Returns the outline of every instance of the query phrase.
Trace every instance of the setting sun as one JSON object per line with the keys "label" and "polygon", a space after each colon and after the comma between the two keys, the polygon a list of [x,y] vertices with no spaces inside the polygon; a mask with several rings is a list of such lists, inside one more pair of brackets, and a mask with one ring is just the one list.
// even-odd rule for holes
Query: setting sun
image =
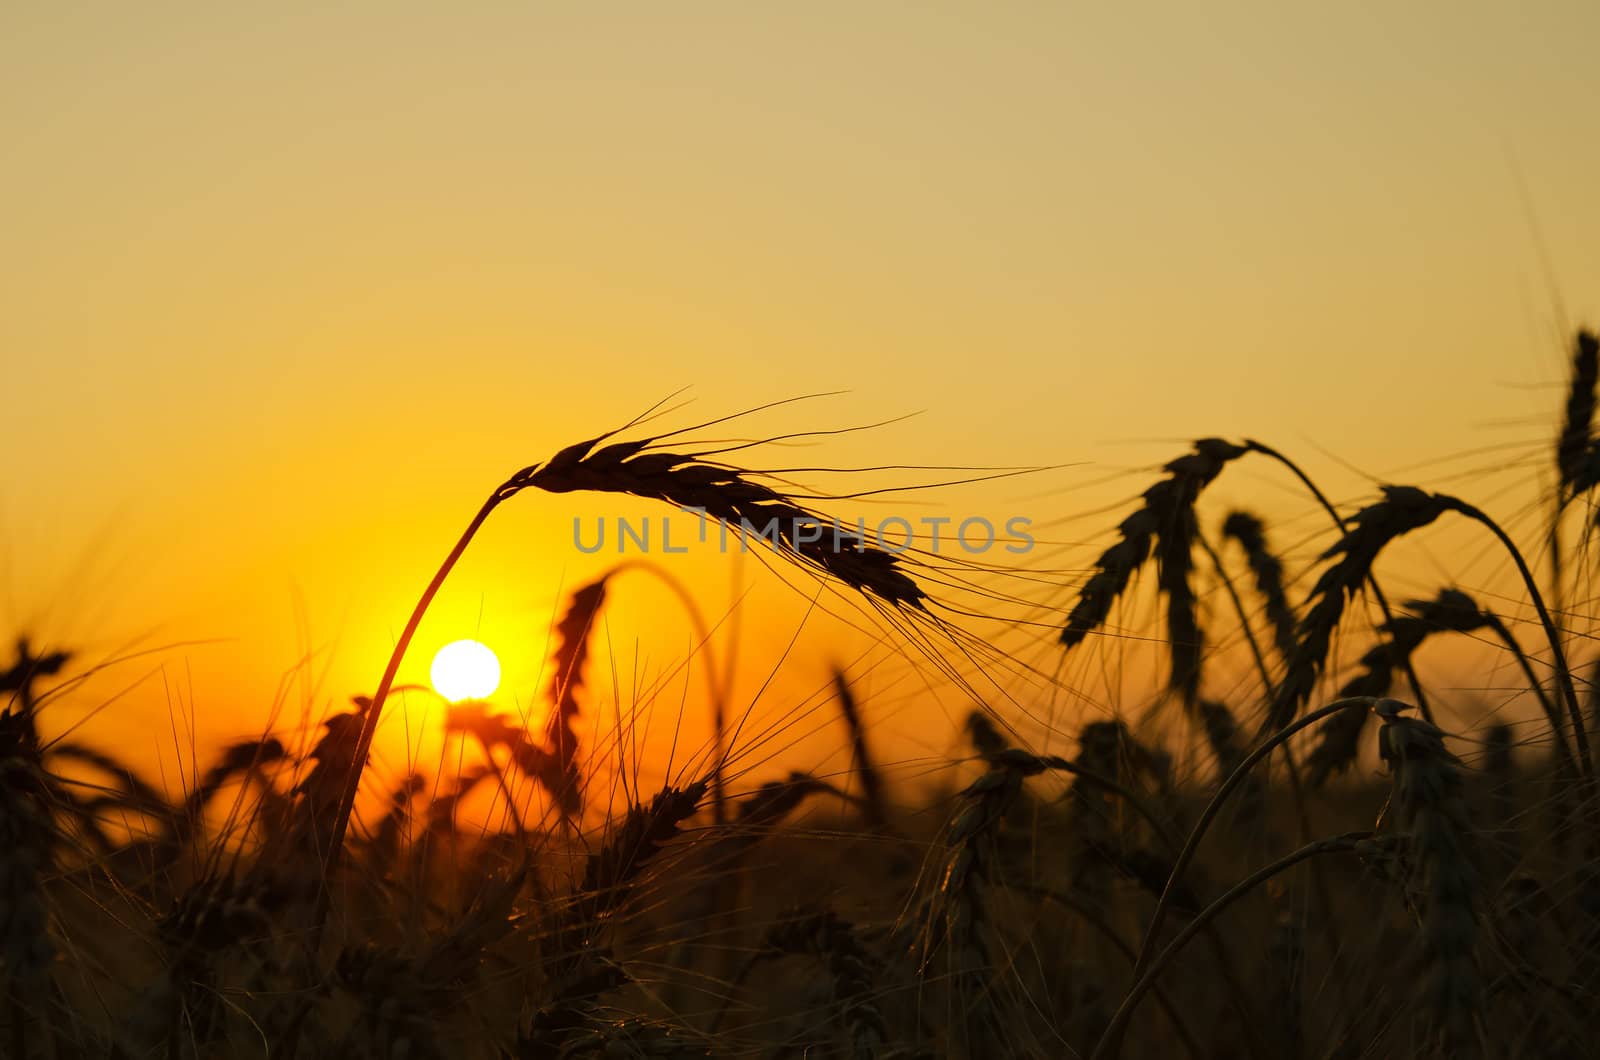
{"label": "setting sun", "polygon": [[437,652],[431,664],[430,675],[432,685],[439,694],[451,702],[486,698],[497,689],[501,676],[501,667],[498,659],[492,650],[478,641],[467,639],[448,643]]}

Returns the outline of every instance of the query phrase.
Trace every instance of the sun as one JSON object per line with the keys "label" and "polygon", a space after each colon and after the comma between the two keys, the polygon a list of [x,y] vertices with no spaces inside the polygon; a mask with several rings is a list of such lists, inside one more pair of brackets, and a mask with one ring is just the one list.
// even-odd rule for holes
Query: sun
{"label": "sun", "polygon": [[474,699],[485,699],[497,689],[501,676],[500,663],[493,651],[481,642],[468,639],[445,644],[436,654],[430,667],[430,676],[433,687],[443,697],[452,702]]}

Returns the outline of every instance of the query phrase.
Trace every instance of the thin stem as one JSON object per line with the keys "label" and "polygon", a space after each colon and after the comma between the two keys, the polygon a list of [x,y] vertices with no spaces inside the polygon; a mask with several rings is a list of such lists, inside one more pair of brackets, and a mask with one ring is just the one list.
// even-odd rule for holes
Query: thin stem
{"label": "thin stem", "polygon": [[525,838],[526,832],[522,815],[517,807],[514,795],[505,778],[504,773],[497,763],[490,745],[480,732],[478,736],[479,745],[496,779],[500,793],[506,801],[508,813],[515,827],[519,839]]}
{"label": "thin stem", "polygon": [[397,641],[365,717],[324,860],[323,879],[330,881],[341,854],[361,777],[385,701],[392,687],[402,660],[427,610],[444,581],[478,531],[498,504],[516,491],[507,485],[495,491],[483,504],[425,588]]}
{"label": "thin stem", "polygon": [[[1039,898],[1050,900],[1075,913],[1104,938],[1131,964],[1135,958],[1134,950],[1104,919],[1096,909],[1070,895],[1040,886],[1016,883],[1007,885],[1013,890]],[[1166,1014],[1170,1024],[1190,1056],[1198,1060],[1203,1054],[1169,995],[1158,983],[1152,987],[1157,1002]]]}
{"label": "thin stem", "polygon": [[[1324,509],[1342,533],[1348,533],[1347,523],[1322,491],[1298,465],[1276,449],[1254,440],[1246,439],[1245,446],[1250,450],[1275,460],[1295,475]],[[1422,718],[1432,724],[1436,724],[1429,703],[1409,657],[1401,662]],[[1380,607],[1386,622],[1393,620],[1394,616],[1374,574],[1369,572],[1366,581],[1375,601]]]}
{"label": "thin stem", "polygon": [[1563,610],[1563,568],[1561,556],[1561,521],[1565,506],[1561,496],[1562,491],[1558,489],[1549,535],[1552,598],[1557,611]]}
{"label": "thin stem", "polygon": [[699,648],[706,656],[705,665],[707,690],[712,699],[713,749],[714,764],[711,774],[711,793],[714,823],[720,825],[726,822],[726,803],[724,779],[725,760],[727,684],[732,672],[720,676],[711,645],[712,631],[696,601],[682,581],[658,565],[640,560],[627,560],[616,565],[607,572],[606,578],[631,570],[641,570],[653,575],[675,595],[693,625]]}
{"label": "thin stem", "polygon": [[1524,581],[1550,644],[1558,685],[1567,703],[1584,775],[1589,778],[1592,786],[1595,778],[1589,749],[1585,735],[1581,709],[1559,634],[1532,573],[1515,544],[1498,524],[1475,506],[1450,496],[1440,494],[1440,499],[1459,514],[1480,523],[1493,533],[1510,555]]}
{"label": "thin stem", "polygon": [[1559,710],[1550,700],[1546,691],[1533,669],[1530,661],[1509,629],[1499,617],[1491,614],[1489,618],[1489,627],[1514,655],[1531,689],[1535,694],[1550,724],[1558,756],[1564,765],[1570,768],[1576,763],[1566,742]]}
{"label": "thin stem", "polygon": [[1370,831],[1348,833],[1311,843],[1259,869],[1235,885],[1195,916],[1153,962],[1145,969],[1128,992],[1091,1055],[1089,1060],[1106,1060],[1120,1050],[1121,1039],[1137,1004],[1155,984],[1157,978],[1194,936],[1236,901],[1265,881],[1300,862],[1322,854],[1342,852],[1354,849],[1358,843],[1371,837]]}
{"label": "thin stem", "polygon": [[1264,694],[1269,701],[1275,697],[1275,691],[1265,656],[1250,624],[1250,616],[1239,594],[1225,568],[1219,554],[1202,533],[1196,533],[1196,540],[1211,562],[1232,604],[1241,624],[1241,630],[1248,646],[1263,686]]}
{"label": "thin stem", "polygon": [[[1263,688],[1264,696],[1269,703],[1276,698],[1277,691],[1269,672],[1264,654],[1250,625],[1250,617],[1218,554],[1202,534],[1197,534],[1197,540],[1212,562],[1232,602],[1254,659]],[[1342,970],[1341,949],[1331,897],[1320,867],[1314,864],[1310,868],[1312,890],[1322,912],[1321,925],[1327,935],[1335,970]],[[1298,765],[1291,750],[1288,746],[1283,747],[1286,774],[1302,843],[1312,842],[1312,826],[1306,806]],[[1342,975],[1338,980],[1338,989],[1348,1002],[1348,987]]]}
{"label": "thin stem", "polygon": [[1151,958],[1160,928],[1178,885],[1195,854],[1200,840],[1230,794],[1241,784],[1255,764],[1295,734],[1342,710],[1359,705],[1369,707],[1375,701],[1373,697],[1352,697],[1338,700],[1306,715],[1282,729],[1251,751],[1219,787],[1193,827],[1176,859],[1164,889],[1151,916],[1135,967],[1135,977],[1144,971]]}
{"label": "thin stem", "polygon": [[1133,791],[1116,781],[1098,773],[1080,768],[1068,759],[1052,755],[1039,758],[1044,769],[1068,773],[1116,795],[1124,801],[1142,818],[1147,822],[1170,851],[1178,849],[1176,837],[1162,820]]}

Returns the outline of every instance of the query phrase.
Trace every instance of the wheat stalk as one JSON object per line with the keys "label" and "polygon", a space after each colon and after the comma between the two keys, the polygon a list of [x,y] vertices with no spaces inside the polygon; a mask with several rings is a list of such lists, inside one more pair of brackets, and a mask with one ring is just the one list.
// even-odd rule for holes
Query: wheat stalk
{"label": "wheat stalk", "polygon": [[1476,1052],[1472,1025],[1480,988],[1474,946],[1478,931],[1479,877],[1468,848],[1472,844],[1459,760],[1445,748],[1442,731],[1427,722],[1403,716],[1392,700],[1375,710],[1381,720],[1380,753],[1392,770],[1393,786],[1388,815],[1396,827],[1409,837],[1408,849],[1415,862],[1408,884],[1420,892],[1421,940],[1427,972],[1424,989],[1448,1055],[1460,1056]]}
{"label": "wheat stalk", "polygon": [[1136,982],[1125,997],[1091,1055],[1089,1060],[1108,1060],[1119,1052],[1123,1036],[1139,1001],[1153,988],[1160,974],[1195,935],[1208,929],[1216,917],[1259,885],[1300,862],[1325,854],[1355,851],[1372,833],[1363,831],[1347,833],[1313,842],[1255,871],[1230,888],[1193,917],[1159,955],[1136,970]]}
{"label": "wheat stalk", "polygon": [[355,751],[355,763],[336,813],[323,868],[329,876],[341,852],[360,779],[383,708],[403,658],[426,611],[453,567],[497,506],[528,488],[560,493],[582,490],[630,495],[659,500],[761,535],[771,531],[770,543],[782,555],[823,573],[896,610],[926,611],[926,594],[903,570],[898,556],[845,531],[821,532],[814,540],[802,528],[819,524],[822,520],[798,503],[739,469],[701,459],[698,454],[657,451],[653,437],[601,446],[616,431],[563,449],[547,462],[524,467],[496,488],[480,507],[425,588],[396,643],[368,710]]}
{"label": "wheat stalk", "polygon": [[1165,888],[1152,913],[1143,938],[1135,968],[1135,979],[1146,970],[1152,957],[1159,930],[1199,846],[1200,841],[1232,792],[1245,782],[1254,765],[1297,733],[1352,706],[1372,707],[1372,700],[1338,700],[1293,721],[1254,748],[1216,790],[1187,836],[1176,859]]}
{"label": "wheat stalk", "polygon": [[1262,735],[1287,725],[1310,696],[1329,654],[1331,640],[1349,601],[1369,579],[1373,565],[1382,549],[1396,538],[1435,521],[1447,508],[1441,498],[1412,487],[1384,486],[1382,500],[1357,512],[1350,529],[1322,558],[1335,561],[1323,572],[1310,593],[1311,604],[1302,622],[1286,674],[1261,729]]}
{"label": "wheat stalk", "polygon": [[32,991],[44,983],[55,949],[48,932],[49,913],[43,881],[54,868],[57,834],[50,810],[49,782],[41,764],[38,744],[30,716],[8,709],[0,713],[0,846],[5,852],[0,858],[0,976],[15,989]]}
{"label": "wheat stalk", "polygon": [[[1397,670],[1405,666],[1428,637],[1441,632],[1468,633],[1488,628],[1511,650],[1552,726],[1559,758],[1570,766],[1572,762],[1563,733],[1564,726],[1513,634],[1498,616],[1480,607],[1467,593],[1449,587],[1430,600],[1411,600],[1403,604],[1412,614],[1397,616],[1379,626],[1380,642],[1366,652],[1359,661],[1361,672],[1338,690],[1339,698],[1377,697],[1389,694]],[[1341,714],[1319,729],[1318,740],[1307,757],[1311,784],[1318,788],[1334,774],[1346,770],[1355,760],[1368,712],[1354,709]]]}

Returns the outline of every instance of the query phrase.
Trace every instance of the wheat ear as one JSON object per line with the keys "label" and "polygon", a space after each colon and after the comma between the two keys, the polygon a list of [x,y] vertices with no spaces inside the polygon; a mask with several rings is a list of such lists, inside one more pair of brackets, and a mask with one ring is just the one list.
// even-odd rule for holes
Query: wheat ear
{"label": "wheat ear", "polygon": [[1392,701],[1375,710],[1382,722],[1379,751],[1392,770],[1393,788],[1387,816],[1407,837],[1414,862],[1410,882],[1420,893],[1420,929],[1426,969],[1425,993],[1448,1055],[1461,1056],[1476,1051],[1472,1025],[1480,988],[1474,950],[1478,929],[1478,874],[1469,852],[1471,843],[1460,761],[1445,748],[1442,731],[1427,722],[1403,716]]}
{"label": "wheat ear", "polygon": [[1157,561],[1157,583],[1167,602],[1167,625],[1171,668],[1168,685],[1191,708],[1198,698],[1203,639],[1195,614],[1196,600],[1190,581],[1194,543],[1198,534],[1194,506],[1202,490],[1232,461],[1248,451],[1245,447],[1215,438],[1196,440],[1193,451],[1168,463],[1163,469],[1168,475],[1144,491],[1141,506],[1117,527],[1121,539],[1098,558],[1095,572],[1085,583],[1059,639],[1069,650],[1105,623],[1116,600],[1125,592],[1135,572],[1154,554]]}
{"label": "wheat ear", "polygon": [[771,544],[782,555],[829,575],[878,602],[897,609],[926,611],[926,594],[903,570],[898,555],[869,544],[860,536],[840,532],[820,533],[814,540],[800,528],[819,524],[818,517],[791,499],[740,470],[700,459],[698,455],[656,451],[650,438],[601,446],[610,433],[563,449],[547,462],[521,469],[495,489],[481,505],[424,590],[400,634],[372,700],[356,746],[355,763],[336,813],[323,871],[330,877],[343,845],[360,778],[383,707],[404,656],[429,606],[460,557],[497,507],[526,488],[561,493],[582,490],[633,495],[658,500],[761,534],[772,531]]}
{"label": "wheat ear", "polygon": [[1267,618],[1273,630],[1274,643],[1282,660],[1286,663],[1292,655],[1296,641],[1295,618],[1284,587],[1282,563],[1269,547],[1262,521],[1250,512],[1234,511],[1227,516],[1222,527],[1223,537],[1239,543],[1253,576],[1257,592],[1262,598]]}

